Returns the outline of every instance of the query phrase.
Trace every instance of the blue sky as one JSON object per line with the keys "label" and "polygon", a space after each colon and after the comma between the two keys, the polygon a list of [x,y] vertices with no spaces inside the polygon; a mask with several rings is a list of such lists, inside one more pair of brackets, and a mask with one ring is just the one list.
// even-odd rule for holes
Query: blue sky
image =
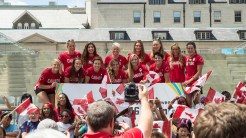
{"label": "blue sky", "polygon": [[53,1],[59,4],[60,5],[68,5],[69,7],[73,7],[75,6],[80,7],[84,7],[85,5],[85,0],[4,0],[5,2],[9,2],[13,5],[48,5],[49,1]]}

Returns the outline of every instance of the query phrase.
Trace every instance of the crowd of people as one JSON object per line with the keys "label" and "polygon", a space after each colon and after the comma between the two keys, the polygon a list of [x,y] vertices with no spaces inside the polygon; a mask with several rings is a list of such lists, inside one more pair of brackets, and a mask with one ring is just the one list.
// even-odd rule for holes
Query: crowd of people
{"label": "crowd of people", "polygon": [[[148,100],[148,96],[146,88],[143,84],[148,83],[147,75],[152,71],[157,73],[160,78],[160,83],[181,83],[186,87],[191,87],[194,82],[202,75],[202,70],[204,63],[203,57],[197,53],[195,42],[188,42],[186,46],[188,52],[188,56],[182,55],[179,45],[176,43],[172,45],[170,54],[165,51],[162,42],[158,39],[154,39],[152,45],[152,51],[146,54],[142,40],[137,40],[133,45],[133,50],[126,57],[120,54],[120,43],[112,43],[111,54],[103,59],[97,52],[96,46],[92,41],[86,44],[82,54],[74,49],[77,47],[73,39],[67,41],[67,51],[60,54],[58,58],[53,60],[51,66],[43,70],[34,88],[35,93],[43,104],[41,109],[33,110],[25,115],[19,115],[16,123],[11,125],[12,115],[4,112],[1,116],[0,138],[3,135],[9,137],[40,137],[50,131],[50,136],[68,137],[101,138],[120,137],[131,138],[135,137],[139,138],[143,137],[162,138],[166,137],[163,133],[156,129],[152,129],[154,121],[160,120],[164,121],[171,120],[173,125],[172,128],[172,136],[175,138],[190,138],[194,137],[201,138],[210,138],[215,137],[222,138],[226,137],[230,138],[235,137],[246,137],[246,133],[243,128],[246,126],[246,118],[245,105],[230,103],[231,96],[229,92],[223,92],[228,102],[216,105],[212,104],[205,105],[204,99],[201,95],[202,89],[196,92],[186,95],[186,97],[180,96],[174,98],[168,106],[170,113],[175,107],[174,102],[191,108],[195,105],[202,104],[206,107],[193,125],[190,120],[182,119],[172,118],[173,113],[169,114],[164,114],[160,99]],[[87,115],[83,116],[77,115],[72,106],[68,97],[65,93],[61,93],[55,98],[55,91],[58,83],[72,83],[101,84],[104,77],[106,75],[108,84],[118,84],[131,82],[138,83],[139,99],[141,106],[140,115],[137,127],[131,127],[126,123],[120,121],[121,131],[115,131],[115,117],[116,113],[113,106],[108,101],[100,100],[88,105]],[[21,103],[28,99],[32,100],[31,94],[24,94],[21,99]],[[11,111],[16,108],[11,106],[7,98],[3,96],[7,106]],[[43,136],[48,138],[48,134]],[[61,131],[60,135],[57,131]],[[53,129],[52,131],[47,129]]]}

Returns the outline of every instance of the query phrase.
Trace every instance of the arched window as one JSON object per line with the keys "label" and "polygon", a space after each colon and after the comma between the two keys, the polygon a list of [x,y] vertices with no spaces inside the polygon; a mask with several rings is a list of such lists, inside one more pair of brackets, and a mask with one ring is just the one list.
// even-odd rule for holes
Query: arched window
{"label": "arched window", "polygon": [[22,29],[22,23],[18,23],[17,25],[17,29]]}
{"label": "arched window", "polygon": [[31,23],[31,29],[36,29],[35,23]]}
{"label": "arched window", "polygon": [[27,23],[24,24],[24,29],[29,29],[29,24]]}

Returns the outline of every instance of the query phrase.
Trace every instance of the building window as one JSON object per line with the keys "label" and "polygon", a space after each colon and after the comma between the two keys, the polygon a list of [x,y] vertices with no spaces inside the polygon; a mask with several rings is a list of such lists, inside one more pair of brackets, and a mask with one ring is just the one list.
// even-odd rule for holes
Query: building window
{"label": "building window", "polygon": [[193,12],[194,16],[194,22],[201,22],[201,12],[199,11],[195,11]]}
{"label": "building window", "polygon": [[206,0],[189,0],[189,4],[206,4]]}
{"label": "building window", "polygon": [[24,24],[24,29],[29,29],[29,24],[27,23]]}
{"label": "building window", "polygon": [[124,31],[110,31],[110,40],[125,40],[126,36],[126,32]]}
{"label": "building window", "polygon": [[18,23],[17,25],[17,29],[22,29],[22,23]]}
{"label": "building window", "polygon": [[31,23],[31,29],[36,29],[36,27],[35,23]]}
{"label": "building window", "polygon": [[168,35],[168,31],[152,31],[153,39],[167,40],[168,38],[167,39]]}
{"label": "building window", "polygon": [[199,40],[210,40],[211,38],[211,31],[199,31],[194,33],[196,33],[196,39]]}
{"label": "building window", "polygon": [[133,13],[134,19],[134,23],[140,23],[141,16],[141,12],[139,11],[134,11],[134,15]]}
{"label": "building window", "polygon": [[180,23],[181,17],[181,12],[179,11],[174,11],[173,14],[174,19],[174,23]]}
{"label": "building window", "polygon": [[214,11],[214,22],[221,22],[221,11]]}
{"label": "building window", "polygon": [[152,5],[158,5],[165,4],[165,0],[149,0],[149,4]]}
{"label": "building window", "polygon": [[160,23],[161,12],[159,11],[155,11],[154,14],[154,23]]}
{"label": "building window", "polygon": [[241,30],[238,31],[239,37],[241,40],[246,40],[246,30],[241,31],[243,30],[239,31]]}
{"label": "building window", "polygon": [[246,4],[246,0],[229,0],[229,3],[232,4]]}
{"label": "building window", "polygon": [[241,22],[241,11],[236,11],[234,12],[235,14],[235,22]]}

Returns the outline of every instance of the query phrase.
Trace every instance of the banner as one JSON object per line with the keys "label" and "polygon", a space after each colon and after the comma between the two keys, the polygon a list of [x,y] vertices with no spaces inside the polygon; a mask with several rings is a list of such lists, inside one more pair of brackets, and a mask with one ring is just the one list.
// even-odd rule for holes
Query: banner
{"label": "banner", "polygon": [[[122,84],[108,84],[107,87],[107,97],[103,98],[99,90],[102,85],[100,84],[80,84],[64,83],[60,83],[56,89],[56,94],[63,93],[65,93],[68,97],[71,103],[71,104],[76,103],[74,99],[85,99],[87,93],[89,93],[93,95],[94,102],[100,99],[114,98],[112,99],[124,99],[124,92],[121,91]],[[153,91],[153,98],[158,98],[161,102],[165,113],[167,114],[168,112],[167,108],[172,99],[173,99],[177,96],[185,96],[181,83],[157,83],[152,86],[151,87]],[[130,106],[136,111],[136,120],[138,120],[140,111],[140,104],[135,104]],[[86,109],[82,110],[84,108],[78,108],[81,107],[77,105],[73,105],[74,109],[76,113],[79,113],[84,114]],[[118,108],[119,112],[124,109],[122,109]],[[149,86],[149,83],[144,85]]]}

